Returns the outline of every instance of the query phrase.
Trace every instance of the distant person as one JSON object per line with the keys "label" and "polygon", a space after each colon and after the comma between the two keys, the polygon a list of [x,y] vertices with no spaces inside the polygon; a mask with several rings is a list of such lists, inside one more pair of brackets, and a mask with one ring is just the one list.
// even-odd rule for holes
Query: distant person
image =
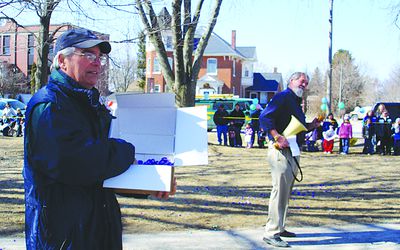
{"label": "distant person", "polygon": [[2,112],[2,115],[6,117],[8,119],[14,119],[16,115],[16,111],[13,109],[9,103],[6,103],[4,108]]}
{"label": "distant person", "polygon": [[340,153],[344,155],[347,155],[349,152],[350,143],[350,139],[353,137],[352,130],[352,126],[350,122],[350,117],[347,113],[345,116],[344,114],[344,120],[340,127],[339,128],[339,137],[341,141],[342,145],[342,149]]}
{"label": "distant person", "polygon": [[228,132],[229,146],[231,147],[235,147],[237,145],[236,140],[236,132],[237,134],[236,130],[237,130],[234,124],[234,122],[230,122],[228,128]]}
{"label": "distant person", "polygon": [[257,134],[257,143],[259,148],[263,147],[264,145],[264,141],[259,137],[262,136],[262,133],[260,133],[259,118],[260,114],[261,114],[262,108],[260,104],[257,104],[256,106],[256,110],[250,114],[251,120],[251,126],[253,130],[252,138],[253,144],[255,141],[255,137]]}
{"label": "distant person", "polygon": [[393,143],[394,155],[400,155],[400,118],[396,118],[395,123],[393,125],[393,129],[392,127],[393,133]]}
{"label": "distant person", "polygon": [[254,132],[250,124],[251,123],[247,123],[245,127],[245,132],[244,130],[245,136],[244,135],[245,139],[245,142],[247,146],[247,148],[251,148],[253,147],[253,143],[252,139]]}
{"label": "distant person", "polygon": [[370,119],[371,122],[370,127],[374,127],[373,128],[374,133],[371,139],[372,146],[374,154],[376,151],[376,147],[377,143],[376,134],[377,122],[377,118],[373,110],[369,110],[366,115],[363,119],[363,126],[365,126],[367,119]]}
{"label": "distant person", "polygon": [[382,102],[378,107],[376,113],[376,117],[378,117],[382,116],[382,114],[386,111],[387,111],[386,107]]}
{"label": "distant person", "polygon": [[377,153],[378,153],[382,155],[390,155],[391,153],[392,141],[392,136],[391,138],[392,132],[391,130],[392,126],[392,120],[386,108],[378,118],[377,117],[376,130],[377,149]]}
{"label": "distant person", "polygon": [[371,119],[370,118],[365,121],[365,124],[363,124],[362,131],[362,135],[364,139],[363,155],[364,154],[372,155],[374,152],[374,147],[372,141],[375,135],[375,127],[373,124]]}
{"label": "distant person", "polygon": [[338,124],[336,119],[334,117],[333,113],[329,113],[325,120],[323,121],[322,128],[322,132],[329,130],[329,128],[332,124],[334,130],[336,130],[338,128]]}
{"label": "distant person", "polygon": [[306,134],[305,136],[305,140],[308,152],[315,152],[319,151],[317,145],[316,147],[316,143],[318,138],[318,131],[316,127],[315,129],[314,129]]}
{"label": "distant person", "polygon": [[[25,192],[25,227],[26,249],[122,249],[122,225],[120,208],[113,189],[103,188],[103,181],[126,171],[135,159],[135,149],[132,144],[117,138],[109,138],[109,132],[112,116],[107,108],[99,102],[99,93],[95,86],[101,74],[101,67],[111,49],[110,42],[101,40],[88,29],[71,29],[59,36],[55,45],[55,55],[48,83],[33,96],[28,105],[26,113],[26,125],[24,147],[25,152],[23,173]],[[157,193],[157,196],[167,198],[169,193]]]}
{"label": "distant person", "polygon": [[227,116],[228,118],[229,114],[225,109],[224,105],[222,104],[220,104],[217,111],[214,113],[213,120],[216,125],[217,131],[217,137],[219,145],[222,145],[222,136],[223,138],[223,142],[226,147],[228,144],[227,134],[228,130],[228,121]]}
{"label": "distant person", "polygon": [[[271,167],[272,187],[268,209],[268,216],[263,239],[266,243],[276,247],[287,247],[290,245],[280,237],[296,237],[295,233],[287,231],[285,225],[290,196],[299,167],[300,156],[293,156],[289,146],[289,142],[282,134],[286,127],[288,126],[292,116],[296,117],[309,131],[313,130],[321,124],[316,117],[311,123],[306,123],[306,118],[301,106],[303,93],[308,86],[309,78],[304,72],[295,72],[289,77],[287,89],[275,95],[267,106],[262,112],[260,116],[260,126],[266,133],[270,141],[268,148],[268,160]],[[299,148],[304,141],[304,134],[301,133],[296,136],[296,140]]]}
{"label": "distant person", "polygon": [[329,125],[329,129],[323,132],[323,139],[324,137],[322,148],[323,148],[323,152],[327,154],[331,154],[333,153],[334,141],[337,135],[333,125]]}
{"label": "distant person", "polygon": [[242,147],[241,129],[243,125],[245,122],[245,115],[243,111],[241,109],[239,104],[236,104],[234,110],[231,111],[229,115],[232,120],[234,128],[235,128],[235,146],[238,147]]}
{"label": "distant person", "polygon": [[22,134],[24,123],[24,114],[23,116],[22,112],[20,108],[17,108],[16,115],[16,125],[17,129],[16,129],[17,131],[16,136],[18,137],[22,136]]}

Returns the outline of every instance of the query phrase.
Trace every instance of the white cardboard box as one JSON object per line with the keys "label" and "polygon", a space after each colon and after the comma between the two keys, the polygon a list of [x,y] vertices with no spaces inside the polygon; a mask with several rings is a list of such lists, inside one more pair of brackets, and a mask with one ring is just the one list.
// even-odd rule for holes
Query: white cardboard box
{"label": "white cardboard box", "polygon": [[129,169],[121,175],[105,180],[103,184],[103,187],[127,190],[140,191],[137,193],[143,193],[143,191],[170,191],[173,176],[174,172],[173,168],[178,166],[201,165],[208,165],[207,114],[206,106],[183,108],[175,108],[175,95],[168,93],[153,93],[151,94],[121,94],[116,96],[117,107],[114,114],[117,118],[113,120],[111,126],[110,137],[120,138],[132,143],[135,147],[136,155],[136,160],[144,162],[149,159],[154,159],[158,161],[163,157],[167,157],[169,161],[174,163],[174,166],[162,165],[131,165]]}

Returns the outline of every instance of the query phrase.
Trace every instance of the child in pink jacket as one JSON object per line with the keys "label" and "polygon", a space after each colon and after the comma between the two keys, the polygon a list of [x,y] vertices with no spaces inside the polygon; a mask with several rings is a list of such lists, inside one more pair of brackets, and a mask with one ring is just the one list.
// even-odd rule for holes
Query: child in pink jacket
{"label": "child in pink jacket", "polygon": [[344,117],[344,121],[341,125],[339,129],[339,137],[342,143],[342,150],[341,154],[348,154],[349,152],[349,146],[350,140],[352,137],[352,126],[349,120],[350,118],[348,114],[347,113]]}

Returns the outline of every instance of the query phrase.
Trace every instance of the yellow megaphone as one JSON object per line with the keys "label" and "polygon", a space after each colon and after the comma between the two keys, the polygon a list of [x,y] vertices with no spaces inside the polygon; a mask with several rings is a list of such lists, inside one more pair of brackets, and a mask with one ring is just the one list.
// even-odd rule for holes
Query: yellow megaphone
{"label": "yellow megaphone", "polygon": [[283,134],[287,139],[287,137],[296,135],[301,132],[306,131],[308,130],[306,128],[295,116],[291,115],[291,119],[290,122],[286,128],[283,132]]}

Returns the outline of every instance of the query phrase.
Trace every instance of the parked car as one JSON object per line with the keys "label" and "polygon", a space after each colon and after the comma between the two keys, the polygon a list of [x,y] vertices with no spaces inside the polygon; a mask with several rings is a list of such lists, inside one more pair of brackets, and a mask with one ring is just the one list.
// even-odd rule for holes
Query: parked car
{"label": "parked car", "polygon": [[207,106],[207,130],[210,131],[216,128],[216,126],[213,120],[214,113],[215,113],[218,108],[221,104],[225,106],[225,110],[229,112],[230,112],[234,109],[236,104],[239,104],[240,108],[244,112],[246,119],[247,122],[250,121],[250,106],[253,102],[253,99],[247,98],[234,98],[230,97],[228,98],[203,99],[197,98],[196,98],[195,102],[195,106]]}
{"label": "parked car", "polygon": [[9,103],[11,107],[15,110],[17,110],[17,108],[21,109],[22,114],[25,114],[26,109],[26,105],[23,103],[17,100],[8,98],[0,98],[0,117],[2,116],[3,110],[5,107],[6,103]]}
{"label": "parked car", "polygon": [[397,118],[399,118],[400,116],[400,102],[379,102],[374,105],[374,109],[373,109],[376,115],[379,105],[384,103],[385,107],[389,113],[389,115],[393,121]]}

